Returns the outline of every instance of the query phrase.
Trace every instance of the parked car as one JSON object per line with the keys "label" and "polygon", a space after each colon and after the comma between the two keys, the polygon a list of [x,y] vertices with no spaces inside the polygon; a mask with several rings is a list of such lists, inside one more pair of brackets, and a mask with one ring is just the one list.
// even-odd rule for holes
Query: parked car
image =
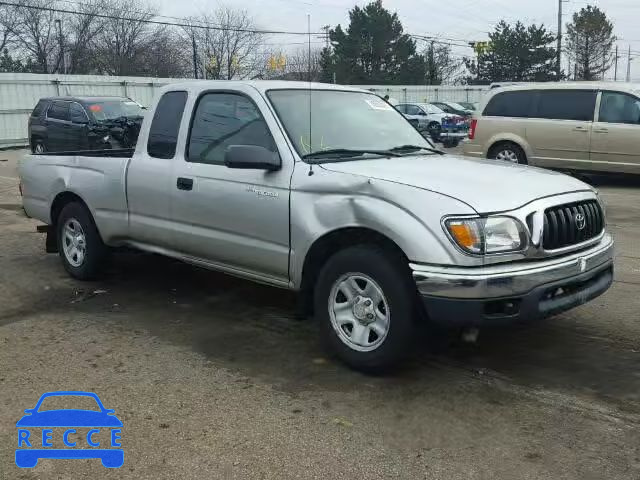
{"label": "parked car", "polygon": [[427,132],[434,141],[441,140],[445,131],[447,137],[461,139],[467,137],[469,125],[464,118],[456,115],[447,114],[434,105],[427,103],[403,103],[397,105],[396,109],[401,113],[420,131]]}
{"label": "parked car", "polygon": [[466,109],[458,103],[450,102],[431,102],[431,104],[439,108],[448,114],[461,116],[466,118],[471,116],[473,114],[473,110]]}
{"label": "parked car", "polygon": [[469,140],[464,146],[465,154],[476,157],[489,158],[564,170],[617,172],[640,174],[640,84],[630,84],[598,82],[590,83],[580,82],[576,83],[553,83],[521,85],[495,89],[488,93],[480,112],[473,121]]}
{"label": "parked car", "polygon": [[88,152],[82,155],[49,154],[28,156],[18,165],[26,214],[48,224],[50,251],[58,250],[65,270],[81,281],[101,274],[110,247],[127,246],[164,255],[273,286],[298,291],[306,312],[316,315],[322,336],[342,360],[354,367],[370,370],[388,367],[403,357],[414,335],[415,322],[424,320],[450,327],[493,325],[540,319],[588,302],[608,289],[612,282],[613,240],[605,230],[604,209],[595,190],[579,180],[554,172],[449,155],[437,150],[390,105],[372,93],[352,87],[302,82],[201,81],[165,86],[145,118],[135,150],[130,156],[117,151]]}
{"label": "parked car", "polygon": [[142,106],[127,98],[119,97],[52,97],[41,99],[33,110],[28,123],[28,132],[31,149],[33,153],[43,153],[49,151],[79,151],[110,148],[130,148],[135,145],[143,116]]}
{"label": "parked car", "polygon": [[457,102],[458,106],[459,104],[464,109],[471,112],[475,112],[477,109],[478,104],[477,103],[467,102]]}

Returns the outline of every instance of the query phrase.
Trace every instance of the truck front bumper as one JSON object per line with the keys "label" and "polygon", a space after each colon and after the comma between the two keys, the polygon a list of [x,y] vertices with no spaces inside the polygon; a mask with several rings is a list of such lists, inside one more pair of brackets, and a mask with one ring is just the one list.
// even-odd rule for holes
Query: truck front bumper
{"label": "truck front bumper", "polygon": [[430,320],[446,326],[482,326],[531,321],[557,314],[583,304],[604,293],[613,283],[613,239],[606,233],[599,243],[585,250],[558,258],[470,268],[446,267],[417,264],[409,264]]}

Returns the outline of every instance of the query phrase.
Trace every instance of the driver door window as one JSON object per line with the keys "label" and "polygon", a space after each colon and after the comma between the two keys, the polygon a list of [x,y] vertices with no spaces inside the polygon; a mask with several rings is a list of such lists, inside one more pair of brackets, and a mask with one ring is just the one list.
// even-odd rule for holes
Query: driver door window
{"label": "driver door window", "polygon": [[591,152],[590,159],[595,170],[618,172],[640,173],[640,99],[627,93],[608,91],[603,91],[601,96],[598,120],[594,125],[591,140]]}
{"label": "driver door window", "polygon": [[211,93],[205,95],[199,100],[192,124],[187,155],[188,162],[224,165],[224,157],[227,147],[234,145],[250,145],[261,146],[275,153],[276,148],[268,128],[260,113],[252,102],[244,96],[224,93]]}
{"label": "driver door window", "polygon": [[611,92],[603,92],[602,95],[600,107],[599,121],[603,123],[614,123],[621,124],[640,125],[640,99],[623,93]]}

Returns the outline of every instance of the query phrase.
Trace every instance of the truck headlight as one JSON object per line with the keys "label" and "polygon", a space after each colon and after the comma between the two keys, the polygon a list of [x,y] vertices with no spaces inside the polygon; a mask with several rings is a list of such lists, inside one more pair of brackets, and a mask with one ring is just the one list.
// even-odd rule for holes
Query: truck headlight
{"label": "truck headlight", "polygon": [[467,252],[474,254],[493,254],[518,251],[524,249],[527,243],[526,232],[521,222],[513,218],[496,216],[487,218],[450,218],[445,221],[445,226],[452,240],[461,248]]}

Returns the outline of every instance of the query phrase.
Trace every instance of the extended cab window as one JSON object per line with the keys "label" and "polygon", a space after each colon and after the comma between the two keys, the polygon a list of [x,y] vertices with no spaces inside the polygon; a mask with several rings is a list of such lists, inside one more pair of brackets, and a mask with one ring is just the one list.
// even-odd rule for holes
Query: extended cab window
{"label": "extended cab window", "polygon": [[531,116],[536,92],[530,91],[513,91],[500,93],[494,96],[489,102],[485,108],[483,116],[509,117],[527,117]]}
{"label": "extended cab window", "polygon": [[615,92],[603,92],[601,100],[599,116],[599,121],[606,123],[631,124],[640,125],[640,99],[627,94]]}
{"label": "extended cab window", "polygon": [[69,102],[53,102],[49,109],[46,116],[50,119],[62,120],[67,121],[69,120]]}
{"label": "extended cab window", "polygon": [[213,164],[224,164],[224,157],[227,147],[233,145],[248,145],[261,146],[273,152],[277,151],[268,127],[257,108],[249,99],[241,95],[228,93],[208,93],[201,97],[198,103],[193,117],[188,147],[187,160],[191,162]]}
{"label": "extended cab window", "polygon": [[536,118],[560,120],[593,121],[597,94],[596,91],[559,89],[561,90],[542,90],[538,92],[538,104]]}
{"label": "extended cab window", "polygon": [[178,138],[179,129],[187,97],[187,93],[183,91],[166,92],[159,101],[155,111],[149,133],[147,151],[151,157],[163,159],[170,159],[174,157]]}

